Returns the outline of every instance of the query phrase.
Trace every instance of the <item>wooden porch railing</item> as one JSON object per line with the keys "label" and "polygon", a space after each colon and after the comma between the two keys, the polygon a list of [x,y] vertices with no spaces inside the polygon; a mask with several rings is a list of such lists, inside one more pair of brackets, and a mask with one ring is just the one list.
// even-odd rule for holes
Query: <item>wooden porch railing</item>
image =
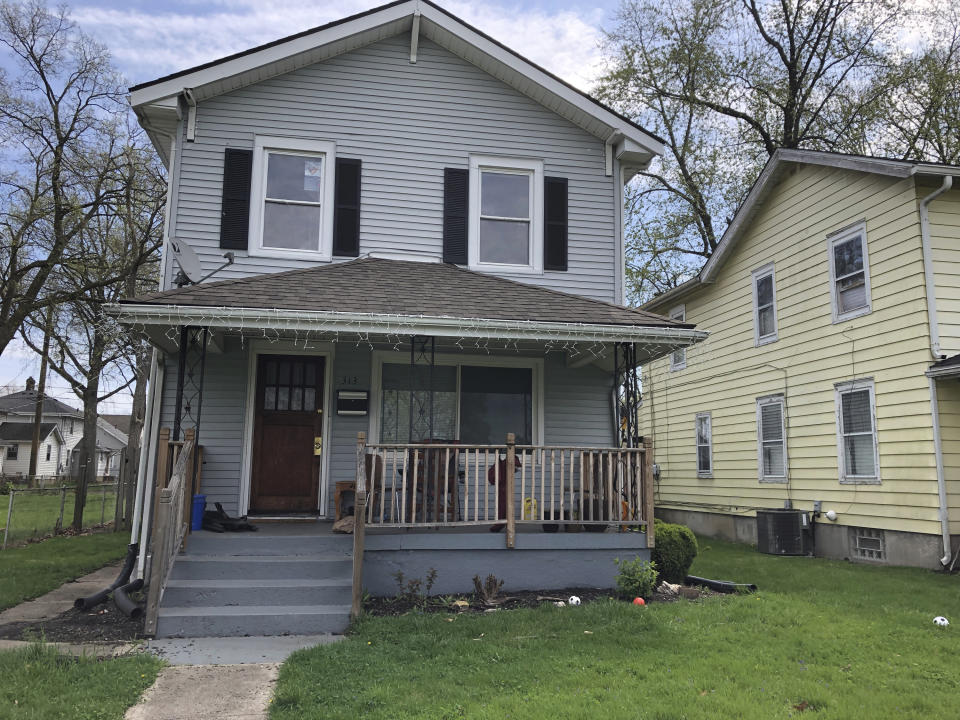
{"label": "wooden porch railing", "polygon": [[169,429],[162,429],[159,435],[157,473],[158,478],[151,536],[151,561],[148,581],[144,631],[146,635],[155,635],[158,613],[164,590],[177,553],[183,548],[190,524],[191,480],[194,446],[194,433],[192,429],[185,431],[185,439],[181,442],[169,442]]}
{"label": "wooden porch railing", "polygon": [[354,544],[354,613],[359,612],[359,583],[362,577],[363,535],[367,526],[386,528],[504,526],[507,548],[515,547],[516,526],[538,524],[557,531],[563,525],[586,530],[645,530],[648,548],[654,546],[652,463],[652,447],[649,441],[639,448],[548,446],[515,445],[514,434],[509,434],[504,445],[466,445],[457,443],[367,444],[363,433],[358,436]]}

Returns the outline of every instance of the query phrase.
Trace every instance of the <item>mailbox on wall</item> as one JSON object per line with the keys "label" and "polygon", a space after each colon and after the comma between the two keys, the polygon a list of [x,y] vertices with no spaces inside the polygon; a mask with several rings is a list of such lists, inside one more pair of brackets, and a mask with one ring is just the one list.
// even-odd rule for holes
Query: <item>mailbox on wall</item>
{"label": "mailbox on wall", "polygon": [[346,415],[363,416],[368,414],[369,402],[369,391],[338,390],[337,397],[336,407],[338,415]]}

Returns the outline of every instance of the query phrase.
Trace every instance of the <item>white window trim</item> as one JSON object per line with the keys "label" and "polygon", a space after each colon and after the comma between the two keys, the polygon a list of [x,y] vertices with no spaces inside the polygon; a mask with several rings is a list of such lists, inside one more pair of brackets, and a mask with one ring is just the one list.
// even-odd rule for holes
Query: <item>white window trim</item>
{"label": "white window trim", "polygon": [[[760,482],[775,483],[787,483],[789,474],[789,464],[787,446],[786,410],[785,397],[781,395],[772,395],[757,398],[757,406],[756,410],[757,422],[758,464],[758,477]],[[784,475],[768,475],[764,474],[763,454],[762,415],[761,411],[764,406],[775,404],[780,405],[781,417],[781,426],[784,466]]]}
{"label": "white window trim", "polygon": [[[834,324],[846,321],[872,312],[872,299],[869,264],[867,236],[865,222],[861,222],[838,231],[829,236],[827,241],[828,257],[828,263],[830,271],[830,292],[832,319]],[[834,258],[834,246],[847,241],[859,234],[862,246],[866,306],[843,313],[839,313],[839,307]]]}
{"label": "white window trim", "polygon": [[[334,173],[336,154],[335,142],[308,139],[257,135],[255,139],[252,173],[248,247],[250,256],[302,259],[317,261],[328,261],[332,259],[332,249],[334,214]],[[266,188],[267,155],[270,151],[307,153],[323,157],[320,242],[318,250],[290,249],[263,247],[263,222],[264,196]]]}
{"label": "white window trim", "polygon": [[[670,371],[678,371],[686,368],[686,348],[681,348],[670,353]],[[685,323],[685,305],[681,304],[671,309],[668,315],[669,319],[678,322]],[[675,362],[675,356],[678,351],[683,353],[683,358],[681,362]]]}
{"label": "white window trim", "polygon": [[[778,340],[777,296],[774,264],[772,262],[752,272],[752,291],[755,346],[757,347],[774,342]],[[759,307],[757,285],[759,281],[767,276],[771,276],[772,294],[773,326],[773,332],[765,336],[760,336]]]}
{"label": "white window trim", "polygon": [[[843,484],[881,484],[879,454],[878,430],[875,406],[875,390],[873,378],[868,378],[839,383],[835,384],[835,415],[836,423],[839,481]],[[842,407],[841,400],[843,394],[864,389],[868,390],[872,425],[872,432],[875,467],[876,471],[874,475],[868,476],[847,474],[845,465],[844,438],[842,424]]]}
{"label": "white window trim", "polygon": [[[698,478],[713,478],[714,465],[712,447],[712,416],[711,412],[700,412],[695,415],[694,439],[695,441],[695,460]],[[709,451],[709,460],[710,466],[709,470],[701,470],[699,466],[699,435],[697,426],[701,418],[707,417],[709,424],[709,430],[707,447]]]}
{"label": "white window trim", "polygon": [[[452,354],[437,354],[434,359],[435,365],[457,366],[457,406],[456,417],[457,433],[460,433],[460,369],[461,365],[513,368],[530,368],[532,372],[532,386],[533,390],[532,405],[532,445],[544,445],[544,363],[542,359],[504,356],[487,356]],[[409,364],[409,358],[404,359],[400,354],[388,350],[374,351],[371,375],[371,391],[368,434],[371,443],[380,442],[380,436],[382,407],[382,370],[385,363]]]}
{"label": "white window trim", "polygon": [[[542,160],[527,158],[471,155],[469,162],[470,181],[469,192],[469,202],[468,257],[470,269],[480,271],[495,271],[524,274],[543,274],[543,183],[544,173]],[[479,242],[480,222],[480,180],[481,170],[532,173],[531,207],[530,218],[530,263],[521,265],[515,264],[481,262]]]}

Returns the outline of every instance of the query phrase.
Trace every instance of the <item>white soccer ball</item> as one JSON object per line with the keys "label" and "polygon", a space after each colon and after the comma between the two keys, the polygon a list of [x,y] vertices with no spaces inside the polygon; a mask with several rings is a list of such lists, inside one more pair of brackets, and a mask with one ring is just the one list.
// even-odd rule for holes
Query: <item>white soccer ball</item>
{"label": "white soccer ball", "polygon": [[581,603],[581,599],[577,596],[570,596],[568,600],[569,605],[574,606],[579,606]]}
{"label": "white soccer ball", "polygon": [[942,627],[946,627],[950,624],[946,617],[938,616],[933,619],[933,623],[938,626]]}

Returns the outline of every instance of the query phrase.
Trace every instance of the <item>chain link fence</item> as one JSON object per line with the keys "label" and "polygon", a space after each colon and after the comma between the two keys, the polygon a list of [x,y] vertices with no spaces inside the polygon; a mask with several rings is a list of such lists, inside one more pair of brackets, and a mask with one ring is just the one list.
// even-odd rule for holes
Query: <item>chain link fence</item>
{"label": "chain link fence", "polygon": [[[64,483],[62,478],[59,487],[44,482],[42,487],[19,486],[0,479],[0,534],[2,538],[0,549],[60,533],[72,525],[77,492],[76,483]],[[127,487],[126,483],[115,480],[111,482],[102,482],[88,486],[83,516],[83,529],[112,525],[116,530],[122,524]]]}

